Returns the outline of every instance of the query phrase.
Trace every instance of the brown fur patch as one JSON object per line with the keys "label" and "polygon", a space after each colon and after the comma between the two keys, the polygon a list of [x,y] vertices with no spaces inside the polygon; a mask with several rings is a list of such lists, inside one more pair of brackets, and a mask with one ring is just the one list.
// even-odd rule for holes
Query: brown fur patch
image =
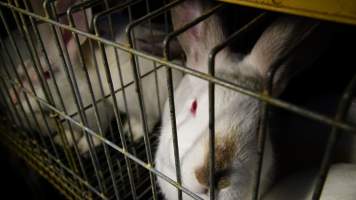
{"label": "brown fur patch", "polygon": [[[217,137],[215,144],[215,172],[214,176],[215,176],[216,183],[215,187],[221,189],[229,186],[230,184],[228,177],[226,177],[226,173],[230,168],[232,164],[237,149],[236,144],[237,139],[236,135],[229,135],[222,137]],[[195,171],[195,175],[199,183],[208,188],[209,186],[209,147],[207,143],[207,151],[205,154],[204,162],[202,166],[198,167]]]}

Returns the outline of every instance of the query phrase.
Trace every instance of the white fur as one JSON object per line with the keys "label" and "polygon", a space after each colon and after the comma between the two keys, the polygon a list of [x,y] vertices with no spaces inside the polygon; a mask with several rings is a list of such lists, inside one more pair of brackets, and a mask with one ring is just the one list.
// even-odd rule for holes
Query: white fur
{"label": "white fur", "polygon": [[[236,150],[231,167],[231,173],[229,177],[230,185],[224,189],[216,190],[216,199],[223,200],[230,200],[248,199],[252,197],[251,190],[257,163],[257,128],[260,111],[260,102],[254,98],[216,85],[215,90],[215,137],[219,138],[229,135],[237,139]],[[203,199],[209,199],[209,194],[206,187],[198,182],[194,171],[203,165],[207,151],[208,131],[209,122],[208,89],[208,82],[186,74],[175,92],[175,105],[180,168],[182,176],[182,185]],[[217,55],[215,63],[215,77],[237,84],[254,91],[260,91],[267,70],[282,51],[294,35],[295,21],[281,20],[270,26],[261,36],[250,53],[241,60],[239,60],[240,55],[235,54],[226,49]],[[214,15],[194,28],[191,32],[187,31],[179,39],[187,57],[187,67],[207,73],[208,54],[211,49],[225,39],[218,17]],[[167,101],[162,120],[162,127],[158,149],[156,153],[156,169],[176,182],[176,174],[172,134],[168,103]],[[197,17],[202,10],[198,1],[189,1],[172,11],[172,19],[176,29]],[[267,136],[266,149],[264,159],[260,189],[260,195],[268,189],[273,173],[273,153],[271,143]],[[178,199],[177,188],[158,177],[158,182],[162,192],[166,199],[171,200]],[[198,103],[197,110],[195,115],[189,111],[194,100]],[[183,199],[192,199],[192,198],[183,192]]]}
{"label": "white fur", "polygon": [[[224,88],[220,86],[216,86],[215,97],[216,133],[218,137],[228,134],[233,134],[239,138],[238,153],[233,165],[234,170],[230,180],[232,185],[218,193],[218,199],[244,199],[250,196],[247,190],[252,181],[255,168],[256,150],[257,143],[256,138],[256,130],[259,111],[259,102],[255,99]],[[206,140],[208,133],[208,118],[209,114],[208,103],[208,83],[191,76],[185,76],[175,93],[176,101],[178,143],[181,166],[183,185],[203,198],[208,199],[207,195],[202,193],[205,188],[199,184],[195,178],[194,170],[204,163],[204,156],[207,151],[206,146]],[[173,149],[171,127],[168,105],[168,103],[165,108],[163,119],[159,146],[156,155],[156,168],[176,181],[175,172],[174,153]],[[242,84],[238,80],[242,77],[252,77],[255,87],[259,84],[258,74],[250,70],[251,66],[247,65],[243,62],[234,61],[229,59],[232,54],[223,59],[217,59],[225,63],[216,66],[226,66],[226,68],[220,68],[216,75],[221,78],[238,84]],[[167,199],[177,199],[177,193],[173,186],[166,183],[161,179],[158,179],[162,190]],[[189,110],[192,102],[196,99],[198,103],[197,111],[194,117]],[[266,163],[272,163],[271,151],[266,157]],[[264,170],[263,177],[267,178],[270,171],[271,170]],[[188,196],[184,195],[184,199],[190,199]]]}
{"label": "white fur", "polygon": [[[155,77],[154,72],[141,79],[147,119],[148,129],[150,132],[161,117],[157,106],[162,108],[167,96],[166,81],[166,72],[165,68],[160,68],[157,72],[159,94],[161,105],[157,104],[157,99]],[[123,96],[121,91],[116,93],[115,97],[118,103],[118,108],[120,112],[128,114],[132,127],[133,140],[137,140],[143,136],[143,126],[140,113],[141,112],[137,94],[135,88],[135,84],[132,84],[125,89],[128,107],[125,111]],[[63,64],[59,58],[57,51],[49,54],[50,65],[57,70],[54,75],[58,84],[59,90],[63,99],[67,114],[71,114],[78,113],[72,118],[77,121],[81,121],[69,81],[66,76]],[[129,53],[119,50],[118,53],[120,63],[116,63],[115,52],[112,47],[105,47],[106,54],[114,90],[121,89],[121,82],[118,70],[118,64],[120,65],[124,85],[134,81],[130,57]],[[36,117],[30,115],[30,108],[26,101],[23,93],[21,93],[20,102],[30,120],[30,127],[25,127],[50,135],[58,130],[57,129],[54,120],[49,117],[50,110],[44,106],[42,106],[45,111],[45,117],[49,124],[50,131],[48,132],[45,125],[45,121],[40,112],[40,108],[37,103],[35,98],[29,96],[30,105],[31,105]],[[97,118],[93,108],[85,110],[87,121],[86,126],[98,134],[100,130],[104,133],[110,124],[114,114],[113,100],[110,96],[109,100],[104,100],[97,104],[98,108],[98,116],[101,120],[101,129],[99,129]],[[71,44],[75,41],[72,39],[67,46],[79,91],[84,107],[92,104],[92,101],[84,71],[79,62],[78,51],[76,47]],[[82,137],[84,132],[77,125],[72,125],[73,129],[74,138],[72,138],[67,123],[63,123],[65,136],[67,137],[70,146],[77,142],[80,153],[85,153],[89,148],[86,137]],[[99,81],[93,62],[86,65],[93,90],[93,93],[96,100],[102,98]],[[104,66],[104,62],[99,47],[94,51],[99,67],[99,73],[105,95],[111,94],[108,84]],[[34,84],[36,96],[47,102],[43,88],[40,86],[39,81],[30,61],[26,61],[26,67],[29,71],[31,80]],[[51,92],[54,96],[54,106],[63,112],[60,102],[60,98],[56,92],[53,77],[47,80]],[[142,75],[154,69],[153,62],[139,57],[139,64],[141,75]],[[146,37],[149,29],[140,27],[135,30],[135,37]],[[127,44],[126,36],[122,29],[114,40],[117,42]],[[173,77],[174,83],[176,86],[182,76],[180,72],[173,71]],[[28,80],[24,78],[23,83],[28,92],[31,92]],[[57,134],[54,140],[58,145],[63,143],[61,137]],[[41,63],[44,68],[48,69],[43,56],[41,56]],[[95,146],[102,142],[97,138],[92,137]],[[38,119],[39,127],[36,126],[34,118]],[[52,38],[46,35],[50,33],[44,32],[46,38]],[[20,74],[24,75],[24,73],[18,67]],[[24,120],[24,114],[20,117]],[[85,23],[79,21],[78,24]],[[80,41],[83,44],[85,40]]]}

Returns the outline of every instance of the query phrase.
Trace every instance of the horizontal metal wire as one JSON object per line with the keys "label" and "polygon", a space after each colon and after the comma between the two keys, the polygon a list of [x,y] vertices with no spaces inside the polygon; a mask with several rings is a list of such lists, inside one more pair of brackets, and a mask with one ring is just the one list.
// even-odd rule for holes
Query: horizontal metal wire
{"label": "horizontal metal wire", "polygon": [[121,50],[131,53],[135,55],[146,59],[151,60],[160,64],[183,72],[200,78],[214,83],[216,84],[241,93],[255,98],[265,102],[273,106],[281,108],[305,117],[310,119],[330,125],[333,125],[346,131],[356,134],[356,127],[350,124],[342,122],[337,121],[329,117],[300,107],[278,99],[267,96],[261,93],[257,93],[249,90],[243,87],[224,80],[216,77],[212,77],[204,73],[170,62],[162,60],[162,58],[156,57],[128,47],[119,44],[107,39],[100,37],[94,35],[77,29],[57,22],[53,20],[43,17],[39,16],[17,7],[1,2],[0,1],[0,5],[6,7],[35,18],[52,24],[58,27],[62,28],[86,37],[100,42],[106,45],[112,46]]}
{"label": "horizontal metal wire", "polygon": [[[17,155],[23,156],[26,160],[30,160],[29,163],[35,163],[32,165],[37,165],[41,167],[40,171],[44,170],[46,172],[42,175],[47,178],[49,174],[51,177],[46,179],[51,182],[57,182],[53,185],[57,185],[59,190],[63,192],[62,186],[66,188],[64,189],[70,191],[72,195],[76,196],[78,199],[85,199],[84,197],[80,198],[80,194],[76,194],[77,192],[73,191],[76,189],[74,185],[72,185],[73,188],[66,186],[72,184],[72,181],[68,180],[64,180],[65,176],[57,176],[55,166],[46,166],[46,158],[49,154],[46,152],[42,152],[42,148],[34,146],[35,144],[31,145],[19,138],[14,138],[17,136],[11,136],[2,130],[1,135],[3,135],[5,140],[4,141],[11,143],[9,147],[13,149],[17,148],[23,153]],[[105,199],[107,198],[104,197],[93,188],[86,181],[82,180],[70,169],[65,166],[56,158],[49,157],[54,161],[60,166],[64,168],[69,173],[73,175],[80,180],[90,189],[99,196]],[[37,154],[43,153],[44,154],[41,156]],[[41,152],[37,152],[33,150],[38,150]],[[71,196],[66,196],[70,199]],[[9,130],[5,131],[8,132]],[[63,193],[66,194],[66,192]]]}
{"label": "horizontal metal wire", "polygon": [[88,128],[81,123],[76,121],[55,107],[49,104],[45,101],[37,97],[38,96],[31,95],[32,97],[37,99],[41,104],[45,105],[50,109],[61,115],[61,117],[69,121],[76,126],[81,128],[83,129],[92,136],[99,139],[100,140],[104,143],[109,146],[113,149],[119,152],[130,159],[143,167],[159,176],[163,179],[171,184],[175,185],[175,186],[196,199],[201,199],[201,198],[186,188],[180,185],[177,185],[175,181],[171,179],[167,176],[156,170],[151,164],[143,162],[143,161],[138,158],[134,155],[130,153],[125,149],[118,146],[114,143],[112,141],[108,140],[97,133]]}
{"label": "horizontal metal wire", "polygon": [[[30,150],[42,152],[32,156],[32,162],[52,162],[52,166],[57,165],[58,169],[50,169],[71,177],[74,181],[69,184],[70,180],[56,180],[67,186],[71,184],[73,188],[65,188],[76,198],[86,198],[85,194],[78,194],[81,189],[86,188],[101,199],[137,199],[146,198],[146,195],[151,195],[153,199],[157,199],[155,175],[161,178],[178,189],[178,199],[182,199],[182,192],[196,199],[202,199],[196,194],[182,186],[175,117],[172,75],[172,70],[177,70],[209,82],[209,141],[210,147],[209,158],[210,184],[214,184],[215,162],[215,147],[214,96],[215,84],[257,99],[263,103],[263,109],[260,128],[258,149],[259,157],[254,188],[254,199],[258,199],[258,191],[262,162],[267,119],[269,106],[277,107],[324,124],[332,126],[333,131],[326,152],[319,176],[317,187],[313,199],[319,198],[329,165],[330,154],[338,131],[343,130],[356,135],[356,126],[344,122],[344,118],[340,114],[345,114],[346,110],[345,104],[335,119],[272,97],[269,88],[261,92],[251,90],[234,83],[215,77],[214,70],[214,61],[215,55],[243,32],[252,27],[254,23],[258,24],[264,14],[260,15],[245,26],[233,34],[225,41],[213,49],[209,55],[209,73],[203,73],[172,62],[169,53],[169,45],[172,40],[196,24],[201,22],[223,7],[223,4],[216,6],[192,22],[183,27],[168,34],[164,41],[164,58],[150,55],[134,48],[134,38],[133,29],[137,26],[169,11],[184,0],[173,1],[153,11],[148,11],[146,15],[129,23],[126,29],[129,45],[119,43],[102,37],[99,32],[99,18],[107,17],[112,29],[111,14],[130,8],[134,4],[143,2],[143,0],[127,1],[110,8],[107,1],[105,3],[106,9],[93,17],[93,23],[86,21],[87,25],[94,24],[95,35],[75,28],[73,14],[104,2],[96,0],[80,2],[71,6],[66,13],[53,13],[54,19],[40,16],[27,9],[20,8],[18,4],[14,5],[8,3],[0,2],[0,9],[7,8],[19,14],[20,18],[18,23],[24,25],[23,31],[25,35],[29,35],[25,24],[32,25],[44,23],[52,26],[53,32],[57,37],[58,48],[62,48],[64,55],[63,61],[66,65],[68,80],[74,85],[73,93],[78,102],[76,113],[69,113],[55,106],[51,101],[38,97],[34,91],[29,91],[22,86],[20,82],[8,79],[10,75],[1,78],[5,86],[9,83],[13,87],[23,87],[22,93],[36,100],[38,104],[56,114],[55,118],[59,124],[67,123],[82,130],[86,136],[90,146],[89,150],[91,165],[84,167],[82,159],[75,144],[75,156],[67,146],[65,154],[67,164],[57,152],[53,155],[47,150],[52,148],[56,151],[56,147],[53,143],[51,148],[45,146],[47,142],[42,138],[45,148],[38,146],[28,149],[22,148],[22,153],[29,154]],[[84,36],[92,42],[97,41],[105,63],[107,60],[105,49],[106,45],[118,50],[127,52],[132,55],[131,63],[134,71],[134,81],[124,84],[118,89],[110,88],[110,94],[103,94],[101,98],[95,98],[94,93],[90,87],[91,99],[91,104],[83,105],[79,92],[75,87],[75,77],[68,54],[68,50],[63,49],[63,41],[58,39],[64,30],[70,31],[73,35],[80,54],[80,65],[87,72],[83,54],[79,40],[79,36]],[[151,147],[158,141],[153,141],[148,130],[142,87],[142,78],[156,72],[163,67],[167,67],[167,80],[172,126],[177,182],[154,168],[154,164]],[[117,102],[114,103],[115,117],[120,138],[121,147],[112,139],[104,135],[101,123],[101,119],[98,113],[97,105],[105,100],[113,98],[116,102],[116,94],[135,84],[139,99],[141,115],[144,128],[144,143],[137,147],[123,136],[122,120],[118,109]],[[137,58],[147,59],[160,65],[144,74],[140,74]],[[88,109],[94,109],[99,130],[95,131],[87,127],[85,114]],[[143,186],[143,182],[138,183],[135,176],[140,177],[140,169],[132,167],[135,165],[142,167],[148,171],[145,181],[150,187]],[[103,151],[100,155],[91,143],[92,138],[99,139],[103,144]],[[55,20],[59,17],[67,17],[71,25],[65,25]],[[55,11],[53,1],[46,1],[47,12]],[[7,137],[14,145],[21,146],[20,139]],[[111,151],[120,152],[121,160],[111,156]],[[210,187],[210,198],[214,199],[216,197],[214,187]],[[129,181],[129,186],[125,188],[117,183],[121,181]],[[107,62],[104,64],[106,75],[110,78],[110,73]],[[40,63],[37,55],[32,55],[33,64]],[[37,73],[41,76],[41,81],[45,79],[39,65]],[[87,84],[91,87],[90,76],[86,74]],[[131,147],[134,149],[141,148],[140,152],[129,152]],[[84,174],[93,167],[95,174]],[[23,16],[30,16],[31,23],[26,22]],[[94,48],[91,42],[91,54],[95,57]],[[269,74],[272,81],[274,72]],[[108,79],[108,85],[112,84],[112,80]],[[61,136],[63,141],[67,141],[66,137]],[[98,180],[95,182],[91,181],[91,177]],[[43,87],[48,87],[44,80]],[[350,90],[356,84],[351,84]],[[80,120],[73,119],[79,116]],[[102,167],[105,161],[107,165]],[[51,99],[49,95],[46,99]],[[131,189],[131,193],[126,192]],[[9,95],[4,93],[3,96]]]}

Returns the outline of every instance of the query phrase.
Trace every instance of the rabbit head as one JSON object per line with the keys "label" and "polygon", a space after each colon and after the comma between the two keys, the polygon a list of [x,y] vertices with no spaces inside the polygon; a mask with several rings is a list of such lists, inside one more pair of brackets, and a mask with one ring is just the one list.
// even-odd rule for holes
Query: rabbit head
{"label": "rabbit head", "polygon": [[[56,77],[56,82],[62,84],[63,81],[68,82],[65,78],[65,63],[60,55],[60,49],[55,46],[56,41],[54,33],[52,32],[49,24],[44,23],[37,25],[41,39],[44,45],[45,52],[41,52],[38,48],[38,43],[35,44],[39,59],[34,61],[29,59],[24,60],[24,65],[17,66],[15,70],[16,70],[19,76],[18,84],[15,88],[10,90],[11,101],[16,104],[20,103],[24,106],[25,113],[30,114],[32,109],[36,115],[40,113],[40,105],[34,97],[29,96],[30,106],[26,101],[24,92],[30,93],[48,102],[46,92],[55,93],[53,77]],[[62,48],[68,50],[69,59],[73,68],[79,68],[79,51],[74,38],[71,32],[63,29],[60,40],[62,40],[65,46]],[[89,21],[92,17],[90,9],[85,11],[79,11],[73,14],[75,23],[75,27],[83,31],[89,31],[85,20],[86,13]],[[63,13],[72,5],[79,1],[64,0],[66,1],[56,1],[55,5],[58,13]],[[31,1],[35,13],[40,15],[44,13],[42,7],[39,7],[37,3],[41,3],[36,0]],[[68,24],[67,15],[58,19],[62,23]],[[86,39],[80,36],[79,41],[81,46],[86,43]],[[50,91],[47,91],[43,86],[46,80]],[[44,111],[47,112],[46,106],[41,106]],[[59,89],[68,90],[68,88],[60,87]],[[59,100],[56,97],[54,101]]]}

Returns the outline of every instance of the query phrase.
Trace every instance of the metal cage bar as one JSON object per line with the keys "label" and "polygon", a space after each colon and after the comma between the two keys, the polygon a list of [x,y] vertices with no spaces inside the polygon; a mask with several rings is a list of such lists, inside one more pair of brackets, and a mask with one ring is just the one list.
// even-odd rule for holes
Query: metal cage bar
{"label": "metal cage bar", "polygon": [[[328,141],[322,161],[313,193],[312,199],[319,199],[321,195],[322,190],[330,167],[331,157],[332,152],[337,140],[337,136],[341,133],[339,133],[340,129],[335,126],[332,126],[332,129],[328,139]],[[344,92],[339,103],[335,117],[336,121],[342,121],[344,120],[351,102],[352,95],[354,94],[356,87],[356,75],[355,75],[350,82]]]}
{"label": "metal cage bar", "polygon": [[[215,170],[215,85],[209,81],[209,140],[209,144],[210,148],[209,153],[210,157],[209,164],[209,168],[210,174],[209,172],[210,188],[212,188],[210,191],[210,196],[212,199],[215,197],[214,190],[215,189],[213,183],[215,183],[215,176],[214,178]],[[208,59],[209,74],[212,76],[215,76],[215,59],[217,54],[225,48],[232,42],[246,32],[262,22],[264,20],[266,13],[262,13],[256,17],[247,24],[232,34],[224,41],[220,44],[212,49],[209,54]],[[257,200],[258,194],[258,189],[255,189],[253,194],[257,196],[252,198]],[[260,175],[260,171],[258,171],[257,176],[258,178]],[[261,164],[258,164],[258,168],[261,168],[262,161]],[[257,178],[257,184],[260,182]],[[258,188],[258,184],[256,187]]]}
{"label": "metal cage bar", "polygon": [[[9,146],[14,145],[13,149],[23,155],[24,159],[44,175],[47,173],[51,182],[59,188],[58,184],[62,184],[62,190],[68,198],[85,199],[89,198],[112,199],[146,199],[148,194],[153,199],[159,199],[156,183],[156,176],[177,188],[177,199],[183,199],[183,193],[195,199],[201,199],[198,195],[192,192],[182,184],[182,174],[180,165],[173,80],[173,69],[182,72],[208,82],[209,102],[209,193],[210,199],[216,199],[215,160],[215,89],[216,85],[261,101],[259,126],[257,128],[257,166],[251,190],[255,200],[259,199],[259,187],[263,162],[264,145],[268,131],[268,118],[271,107],[276,107],[332,127],[314,191],[313,199],[319,199],[330,164],[331,154],[340,130],[356,135],[356,125],[345,122],[344,118],[349,107],[356,85],[356,76],[351,80],[343,95],[334,118],[305,109],[272,96],[272,81],[281,64],[291,55],[298,46],[318,25],[317,23],[278,60],[272,64],[261,91],[254,91],[215,76],[215,56],[232,42],[265,20],[266,13],[259,15],[234,32],[211,50],[208,56],[208,74],[172,62],[170,51],[171,42],[190,28],[205,20],[225,6],[225,4],[218,4],[177,30],[170,31],[167,13],[185,0],[166,2],[157,9],[153,9],[148,0],[135,0],[121,1],[112,7],[109,0],[102,1],[96,0],[82,1],[70,6],[65,13],[57,13],[55,0],[44,0],[45,16],[38,15],[26,0],[23,6],[16,0],[8,0],[7,3],[0,1],[0,18],[16,55],[10,55],[8,45],[0,38],[1,53],[0,103],[9,108],[5,112],[8,119],[18,128],[18,124],[25,124],[29,127],[33,126],[31,120],[35,121],[35,129],[48,133],[48,140],[41,133],[27,132],[23,135],[5,135],[10,142],[4,142]],[[152,151],[156,144],[149,132],[147,116],[143,94],[142,79],[154,73],[157,96],[157,107],[161,113],[157,70],[165,67],[168,96],[167,100],[169,107],[172,129],[173,146],[175,161],[175,180],[155,169]],[[75,113],[68,113],[63,99],[71,97],[63,97],[54,74],[44,42],[38,27],[39,23],[48,25],[55,39],[55,48],[57,48],[76,108]],[[163,57],[153,56],[136,49],[135,27],[147,22],[153,36],[152,19],[164,15],[165,31],[166,35],[162,46]],[[129,136],[124,134],[124,122],[119,109],[117,93],[122,92],[125,110],[129,111],[125,90],[130,86],[136,86],[140,114],[143,124],[143,143],[134,143],[130,119],[128,118]],[[10,10],[26,46],[25,50],[30,54],[30,60],[42,89],[45,93],[45,100],[37,95],[23,57],[3,14],[4,9]],[[128,44],[115,41],[112,15],[128,11],[129,23],[125,28]],[[89,42],[90,52],[101,92],[100,98],[96,97],[86,61],[79,37],[85,37]],[[80,129],[89,144],[89,159],[81,156],[75,141],[72,149],[64,132],[64,124],[69,127],[71,139],[75,138],[74,128]],[[92,22],[85,13],[85,24],[88,30],[93,24],[94,34],[75,28],[74,14],[99,5],[106,8],[93,16]],[[102,126],[103,120],[112,121],[107,116],[102,118],[99,113],[98,104],[110,99],[114,102],[112,106],[114,114],[116,126],[110,125],[111,140]],[[129,53],[134,80],[124,84],[121,63],[118,51]],[[69,31],[72,35],[79,53],[79,66],[74,66],[63,38],[64,31]],[[113,48],[120,79],[120,88],[116,89],[113,82],[106,47]],[[90,102],[87,106],[82,98],[75,67],[80,67],[84,73]],[[50,135],[51,129],[46,116],[47,112],[51,113],[64,146],[63,150],[57,147]],[[50,89],[39,55],[44,54],[45,64],[49,66],[49,72],[54,80],[54,89]],[[19,57],[21,67],[30,85],[29,90],[23,85],[13,56]],[[36,106],[40,107],[41,117],[45,122],[47,130],[43,131],[32,108],[33,104],[30,99],[34,99]],[[155,68],[141,75],[139,59],[151,60]],[[145,3],[146,14],[136,20],[132,15],[135,11],[134,5]],[[106,39],[100,32],[101,19],[108,20],[110,37]],[[89,128],[87,110],[93,110],[98,131]],[[17,105],[9,98],[13,90],[17,100],[23,94],[26,102]],[[102,142],[102,148],[95,148],[93,138]],[[59,22],[61,18],[68,18],[69,26]],[[119,142],[114,141],[115,133],[114,128],[118,129]],[[104,69],[106,80],[101,78],[99,69]],[[104,93],[105,82],[109,87],[109,94]],[[55,96],[58,96],[60,106],[56,107]],[[101,55],[103,63],[99,63],[96,55]],[[25,110],[26,105],[30,111],[29,115]],[[9,62],[9,67],[5,62],[5,57]],[[24,88],[19,93],[17,87]],[[142,167],[148,174],[143,174]],[[93,167],[93,175],[89,172]],[[87,159],[90,164],[86,164]]]}
{"label": "metal cage bar", "polygon": [[42,21],[48,22],[52,24],[57,27],[71,31],[91,39],[96,40],[106,45],[109,45],[119,49],[136,55],[140,57],[154,61],[158,63],[166,66],[200,78],[214,83],[221,86],[225,87],[260,100],[265,102],[275,107],[281,108],[315,121],[330,125],[335,125],[335,126],[353,134],[356,134],[356,127],[348,123],[339,122],[334,119],[324,115],[314,112],[308,110],[284,101],[282,100],[267,97],[260,93],[251,92],[247,89],[236,84],[231,83],[223,80],[219,78],[207,76],[203,73],[195,70],[186,68],[178,64],[167,62],[155,56],[153,56],[143,53],[142,52],[119,44],[111,41],[77,29],[71,27],[57,22],[53,20],[30,13],[27,12],[20,8],[1,2],[0,1],[0,5],[17,11],[18,12],[31,16],[38,19]]}

